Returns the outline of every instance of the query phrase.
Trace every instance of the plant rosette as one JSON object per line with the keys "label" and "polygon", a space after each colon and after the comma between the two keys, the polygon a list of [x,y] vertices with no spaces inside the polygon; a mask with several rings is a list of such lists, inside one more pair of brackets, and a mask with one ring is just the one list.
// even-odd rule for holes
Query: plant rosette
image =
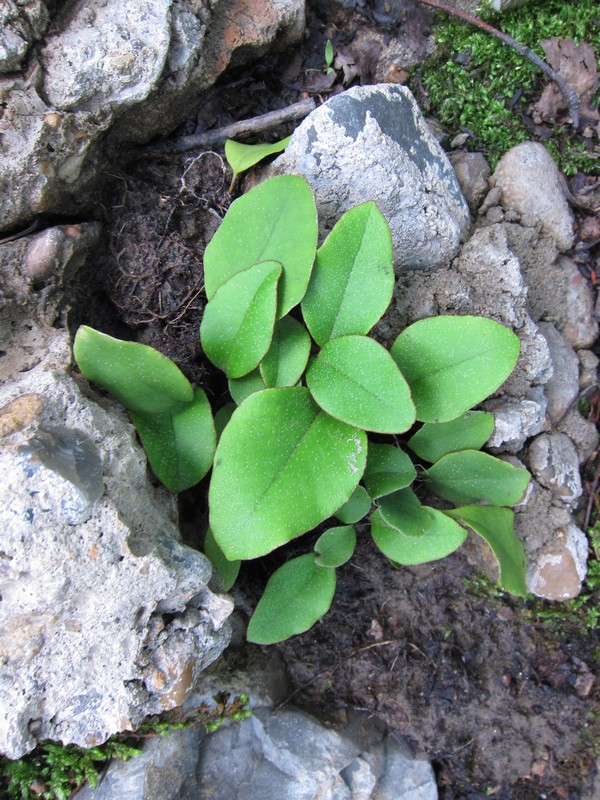
{"label": "plant rosette", "polygon": [[[209,520],[205,549],[227,590],[234,584],[241,561],[258,558],[313,530],[322,531],[312,550],[287,562],[272,575],[249,623],[248,640],[268,645],[307,630],[328,612],[335,591],[336,571],[352,557],[358,535],[370,530],[375,545],[394,565],[423,563],[443,558],[463,544],[469,528],[487,541],[499,563],[501,587],[517,595],[525,595],[525,551],[514,531],[512,507],[523,498],[530,474],[480,450],[493,432],[494,415],[471,409],[500,388],[517,363],[520,347],[516,334],[495,321],[471,316],[445,316],[420,320],[402,331],[389,350],[368,335],[390,304],[394,283],[392,240],[387,222],[374,202],[366,202],[345,213],[319,248],[314,195],[303,177],[281,176],[267,180],[233,202],[203,256],[207,302],[199,333],[205,355],[227,376],[233,401],[213,413],[204,390],[190,384],[174,363],[145,345],[117,340],[84,326],[77,332],[73,354],[83,374],[114,394],[128,410],[155,473],[173,493],[193,487],[211,471],[208,492]],[[421,501],[422,488],[445,501],[437,508]]]}

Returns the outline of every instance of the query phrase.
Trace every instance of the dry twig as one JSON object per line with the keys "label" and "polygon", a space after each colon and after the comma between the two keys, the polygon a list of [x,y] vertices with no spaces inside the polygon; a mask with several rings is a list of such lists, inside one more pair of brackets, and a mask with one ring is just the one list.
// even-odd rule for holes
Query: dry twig
{"label": "dry twig", "polygon": [[265,132],[282,123],[302,119],[315,109],[316,105],[314,98],[308,98],[281,109],[263,114],[253,118],[236,122],[226,126],[198,134],[184,136],[177,139],[156,144],[144,149],[144,156],[156,156],[177,154],[191,150],[209,148],[222,143],[227,139]]}

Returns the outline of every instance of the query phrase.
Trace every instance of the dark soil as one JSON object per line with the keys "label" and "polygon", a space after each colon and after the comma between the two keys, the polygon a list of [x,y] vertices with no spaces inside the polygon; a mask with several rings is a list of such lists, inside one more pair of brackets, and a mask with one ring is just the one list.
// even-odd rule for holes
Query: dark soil
{"label": "dark soil", "polygon": [[[495,796],[504,800],[573,799],[585,797],[594,775],[593,737],[599,735],[600,692],[590,677],[599,649],[598,632],[588,631],[579,620],[550,623],[537,613],[545,604],[523,604],[481,587],[464,555],[455,554],[440,563],[396,571],[377,553],[365,534],[352,563],[338,570],[338,587],[332,610],[313,630],[277,647],[286,663],[294,690],[290,701],[340,725],[348,708],[367,709],[433,761],[442,800]],[[113,334],[151,344],[178,363],[191,380],[205,387],[217,408],[225,389],[202,356],[197,333],[204,303],[202,253],[232,199],[227,190],[232,176],[219,151],[158,159],[141,158],[110,177],[98,216],[104,223],[104,243],[84,289],[86,300],[73,310],[73,324],[85,322]],[[205,97],[197,116],[179,134],[219,126],[287,105],[310,95],[320,100],[357,82],[371,82],[378,48],[355,54],[354,75],[324,75],[323,56],[327,37],[339,48],[350,47],[358,30],[377,30],[387,36],[404,34],[417,42],[428,34],[432,16],[412,1],[335,3],[331,0],[309,2],[309,25],[304,43],[293,51],[264,58],[260,63],[231,72]],[[253,606],[281,554],[244,567],[238,594],[243,603]],[[184,525],[200,501],[192,491],[183,498]],[[291,133],[292,126],[272,131],[273,141]]]}

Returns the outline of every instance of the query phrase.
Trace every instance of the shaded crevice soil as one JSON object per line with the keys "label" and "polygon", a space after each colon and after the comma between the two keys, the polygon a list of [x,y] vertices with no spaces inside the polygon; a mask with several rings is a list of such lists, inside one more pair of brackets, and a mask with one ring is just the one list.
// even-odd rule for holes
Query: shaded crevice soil
{"label": "shaded crevice soil", "polygon": [[[526,800],[542,797],[580,798],[594,776],[593,739],[599,732],[591,712],[598,711],[598,688],[587,694],[599,644],[597,635],[563,621],[558,627],[540,619],[530,605],[504,595],[490,586],[477,598],[483,584],[460,551],[439,563],[395,570],[378,552],[365,531],[352,562],[338,570],[338,583],[332,610],[313,630],[276,646],[285,661],[295,691],[289,701],[337,724],[343,723],[347,707],[369,711],[433,761],[442,799],[496,796]],[[250,587],[257,581],[247,577]]]}

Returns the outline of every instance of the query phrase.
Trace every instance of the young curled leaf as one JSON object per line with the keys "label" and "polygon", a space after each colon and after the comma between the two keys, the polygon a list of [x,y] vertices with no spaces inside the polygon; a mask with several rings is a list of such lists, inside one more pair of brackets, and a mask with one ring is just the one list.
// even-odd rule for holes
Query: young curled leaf
{"label": "young curled leaf", "polygon": [[511,509],[492,506],[472,505],[445,511],[445,514],[464,523],[482,537],[490,546],[498,562],[500,570],[499,584],[507,591],[517,596],[527,596],[526,580],[525,582],[527,561],[523,545],[514,530],[514,513]]}

